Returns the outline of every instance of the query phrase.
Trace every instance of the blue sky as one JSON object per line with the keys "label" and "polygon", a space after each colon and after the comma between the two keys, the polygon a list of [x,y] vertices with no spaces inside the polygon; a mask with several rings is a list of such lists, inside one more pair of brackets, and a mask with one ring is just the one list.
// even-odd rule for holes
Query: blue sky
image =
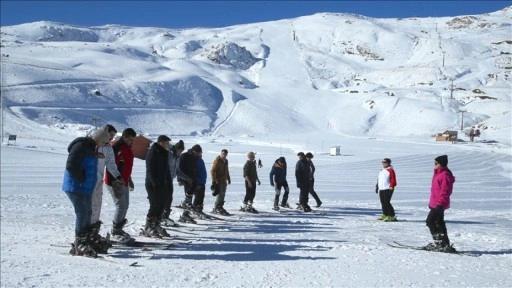
{"label": "blue sky", "polygon": [[1,0],[1,22],[2,26],[45,20],[85,26],[98,26],[108,24],[117,24],[129,26],[144,26],[168,28],[211,27],[223,27],[232,25],[270,21],[292,18],[322,12],[345,13],[351,13],[378,18],[435,17],[483,14],[496,11],[512,5],[512,1],[369,1],[23,1]]}

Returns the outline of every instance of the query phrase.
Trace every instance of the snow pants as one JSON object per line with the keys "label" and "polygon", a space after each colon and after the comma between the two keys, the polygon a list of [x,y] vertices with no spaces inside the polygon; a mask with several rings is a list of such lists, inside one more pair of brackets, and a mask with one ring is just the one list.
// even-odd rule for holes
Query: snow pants
{"label": "snow pants", "polygon": [[129,191],[128,186],[123,185],[118,187],[109,186],[107,185],[107,189],[110,193],[114,202],[115,208],[116,206],[115,212],[113,218],[113,223],[122,223],[126,217],[129,204]]}
{"label": "snow pants", "polygon": [[379,193],[382,210],[383,215],[388,216],[395,216],[395,212],[393,207],[390,202],[392,197],[393,193],[394,190],[386,189],[384,190],[380,190]]}

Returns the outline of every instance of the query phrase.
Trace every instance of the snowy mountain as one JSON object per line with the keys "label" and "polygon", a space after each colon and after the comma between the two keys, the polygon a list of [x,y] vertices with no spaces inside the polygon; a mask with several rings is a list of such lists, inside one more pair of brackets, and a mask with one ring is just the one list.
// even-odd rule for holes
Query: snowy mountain
{"label": "snowy mountain", "polygon": [[50,131],[61,130],[75,133],[93,126],[93,117],[99,119],[96,124],[111,123],[120,127],[133,127],[139,132],[151,135],[161,134],[226,136],[263,135],[277,136],[310,132],[377,137],[418,135],[429,136],[447,129],[460,130],[462,118],[459,111],[464,110],[463,129],[478,126],[482,132],[482,139],[493,140],[510,145],[511,127],[511,25],[512,11],[511,7],[485,15],[433,18],[377,19],[357,15],[324,13],[292,19],[219,28],[175,29],[119,26],[83,27],[45,21],[2,27],[1,36],[4,105],[6,109],[5,133],[21,135],[24,131],[10,118],[25,119],[33,126]]}

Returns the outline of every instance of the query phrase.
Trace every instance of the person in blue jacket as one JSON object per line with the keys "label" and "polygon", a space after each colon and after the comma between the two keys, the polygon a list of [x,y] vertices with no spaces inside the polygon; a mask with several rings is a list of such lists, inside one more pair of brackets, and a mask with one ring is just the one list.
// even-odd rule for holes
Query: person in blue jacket
{"label": "person in blue jacket", "polygon": [[110,135],[106,129],[98,129],[91,134],[91,136],[77,138],[70,143],[68,147],[68,156],[63,180],[62,189],[70,200],[74,208],[76,216],[75,227],[75,240],[69,253],[75,255],[93,257],[97,257],[97,253],[91,245],[89,238],[90,225],[92,210],[92,196],[97,180],[98,159],[96,150],[110,140]]}
{"label": "person in blue jacket", "polygon": [[280,211],[279,204],[279,200],[282,187],[284,190],[284,194],[282,200],[281,207],[290,208],[290,206],[287,201],[289,194],[289,187],[288,183],[286,179],[287,171],[287,166],[285,157],[281,157],[275,160],[274,164],[271,169],[270,174],[270,185],[275,188],[275,194],[274,205],[273,210]]}

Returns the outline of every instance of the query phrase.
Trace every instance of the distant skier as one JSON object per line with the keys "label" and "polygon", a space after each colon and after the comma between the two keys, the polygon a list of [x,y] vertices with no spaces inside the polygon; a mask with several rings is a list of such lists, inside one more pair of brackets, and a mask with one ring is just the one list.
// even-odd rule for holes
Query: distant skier
{"label": "distant skier", "polygon": [[382,162],[383,167],[379,173],[375,192],[379,193],[380,199],[383,215],[377,219],[387,222],[397,221],[394,209],[390,202],[395,188],[397,184],[395,172],[391,164],[391,159],[385,157]]}
{"label": "distant skier", "polygon": [[307,152],[309,153],[306,153],[306,158],[309,162],[311,170],[311,183],[310,192],[309,192],[313,197],[315,200],[317,205],[316,206],[317,208],[321,206],[322,205],[322,201],[320,199],[318,195],[314,189],[314,181],[315,183],[314,175],[316,170],[314,165],[312,161],[313,155],[311,152]]}
{"label": "distant skier", "polygon": [[309,162],[306,158],[305,154],[303,152],[299,152],[297,155],[299,159],[296,164],[295,173],[297,186],[300,190],[299,203],[297,209],[301,210],[305,212],[311,212],[312,210],[308,203],[308,197],[311,187],[311,168]]}
{"label": "distant skier", "polygon": [[284,192],[281,204],[281,207],[290,208],[290,207],[287,201],[289,194],[289,187],[288,183],[286,179],[287,173],[287,165],[285,157],[281,157],[276,159],[271,169],[270,174],[270,185],[275,188],[274,210],[278,211],[280,210],[279,206],[280,194],[283,187]]}
{"label": "distant skier", "polygon": [[257,210],[253,207],[253,203],[256,193],[256,181],[260,185],[261,183],[258,177],[255,158],[255,153],[250,151],[247,155],[248,159],[243,167],[243,175],[245,182],[246,193],[244,198],[243,205],[240,210],[246,212],[257,213]]}
{"label": "distant skier", "polygon": [[91,244],[90,229],[90,225],[92,210],[92,196],[97,180],[98,159],[96,149],[103,146],[110,139],[110,135],[106,129],[98,129],[89,137],[81,137],[77,138],[70,143],[68,147],[68,154],[62,187],[62,189],[70,200],[73,206],[76,217],[75,226],[75,240],[69,253],[75,255],[93,257],[97,257],[97,253]]}
{"label": "distant skier", "polygon": [[213,191],[212,195],[216,197],[215,206],[212,212],[216,214],[225,215],[227,216],[230,215],[224,208],[226,189],[227,191],[227,185],[231,185],[231,180],[230,176],[227,156],[228,154],[228,150],[222,149],[221,153],[217,156],[213,162],[211,170],[211,174]]}
{"label": "distant skier", "polygon": [[432,236],[434,243],[431,243],[426,247],[432,250],[446,252],[455,252],[455,250],[450,244],[447,232],[446,224],[444,220],[444,211],[450,208],[450,197],[452,193],[455,179],[450,169],[447,167],[448,163],[448,155],[443,155],[435,158],[434,167],[435,167],[432,180],[429,204],[430,211],[427,217],[426,222]]}

